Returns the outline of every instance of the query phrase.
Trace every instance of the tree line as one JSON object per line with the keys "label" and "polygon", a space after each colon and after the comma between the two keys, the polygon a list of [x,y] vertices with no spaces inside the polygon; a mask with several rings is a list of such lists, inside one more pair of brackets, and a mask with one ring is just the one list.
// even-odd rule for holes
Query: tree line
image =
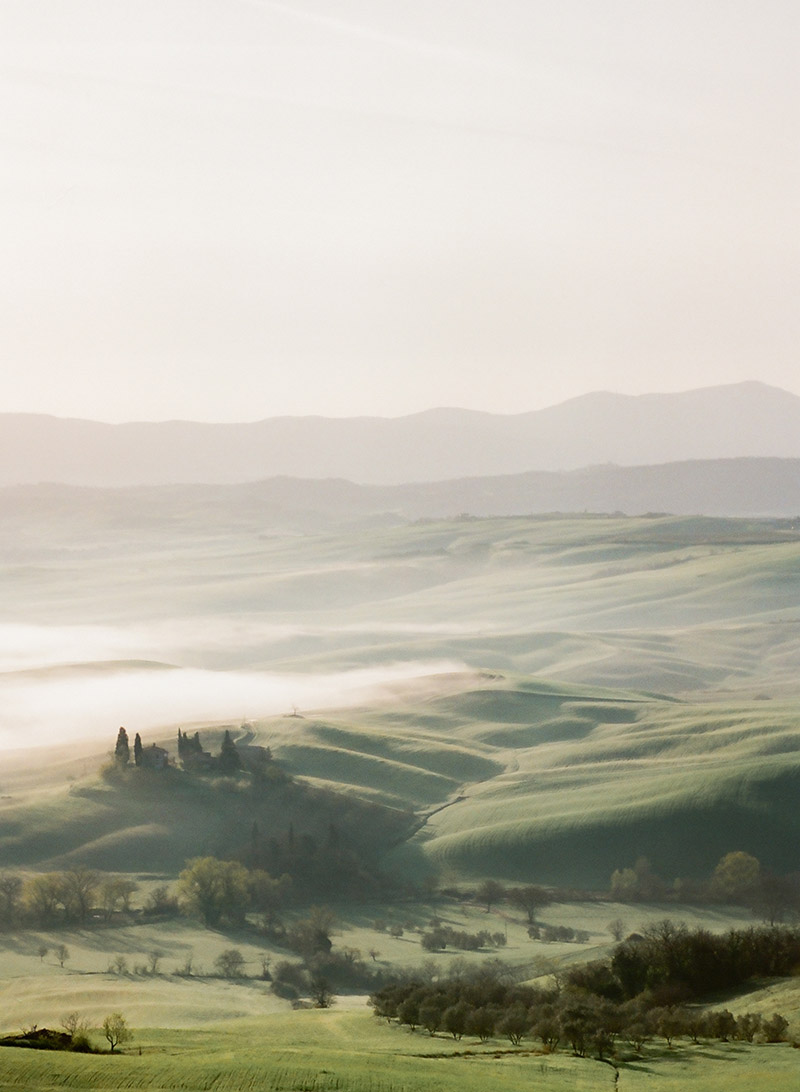
{"label": "tree line", "polygon": [[646,857],[640,857],[633,866],[615,870],[610,877],[609,897],[618,902],[641,902],[664,901],[731,904],[745,906],[769,924],[781,922],[800,914],[800,874],[779,875],[763,867],[756,857],[740,849],[724,855],[706,879],[697,880],[678,878],[670,883],[657,874]]}
{"label": "tree line", "polygon": [[104,876],[82,865],[71,869],[23,877],[9,872],[0,874],[0,929],[9,929],[28,924],[45,927],[64,925],[84,925],[96,913],[108,922],[117,912],[130,912],[131,898],[140,885],[126,877]]}
{"label": "tree line", "polygon": [[440,979],[438,974],[409,972],[386,983],[369,999],[375,1014],[433,1035],[473,1036],[483,1041],[503,1036],[516,1046],[526,1037],[540,1042],[543,1050],[554,1051],[565,1044],[580,1057],[590,1052],[603,1059],[624,1046],[639,1054],[648,1040],[659,1035],[669,1045],[678,1037],[777,1042],[783,1039],[789,1022],[777,1012],[767,1019],[751,1012],[735,1017],[728,1011],[703,1011],[686,1004],[719,989],[739,986],[756,975],[784,975],[792,973],[800,960],[800,931],[783,928],[733,930],[719,937],[664,920],[647,930],[642,938],[619,945],[610,959],[573,968],[548,988],[529,986],[510,981],[509,970],[494,962],[474,971]]}

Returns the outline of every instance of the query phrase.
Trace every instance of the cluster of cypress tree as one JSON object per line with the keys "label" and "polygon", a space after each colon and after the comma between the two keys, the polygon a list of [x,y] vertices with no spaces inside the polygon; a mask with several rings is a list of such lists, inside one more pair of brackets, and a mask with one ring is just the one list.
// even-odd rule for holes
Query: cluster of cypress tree
{"label": "cluster of cypress tree", "polygon": [[[120,727],[117,738],[114,751],[114,758],[117,765],[121,767],[127,766],[130,761],[130,749],[127,731],[124,727]],[[143,746],[139,732],[135,734],[133,751],[134,757],[134,763],[137,767],[143,765]]]}

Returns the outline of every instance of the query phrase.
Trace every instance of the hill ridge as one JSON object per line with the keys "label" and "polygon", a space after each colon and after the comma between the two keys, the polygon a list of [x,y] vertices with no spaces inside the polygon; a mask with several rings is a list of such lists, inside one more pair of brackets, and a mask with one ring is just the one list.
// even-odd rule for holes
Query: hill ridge
{"label": "hill ridge", "polygon": [[566,471],[597,464],[648,465],[686,460],[749,457],[800,458],[800,396],[754,380],[667,394],[628,395],[595,391],[543,409],[505,415],[443,406],[400,417],[268,417],[246,423],[209,423],[181,421],[109,423],[36,414],[0,413],[0,485],[56,481],[76,485],[111,486],[206,482],[214,484],[243,482],[281,475],[314,478],[343,478],[364,484],[396,485],[410,481],[436,481],[537,471]]}

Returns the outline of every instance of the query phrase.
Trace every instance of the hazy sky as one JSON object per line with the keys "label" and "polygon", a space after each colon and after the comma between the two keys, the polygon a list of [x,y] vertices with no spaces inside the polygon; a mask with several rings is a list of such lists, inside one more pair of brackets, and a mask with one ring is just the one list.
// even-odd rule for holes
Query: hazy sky
{"label": "hazy sky", "polygon": [[793,0],[61,0],[0,0],[0,215],[2,226],[0,411],[35,411],[108,420],[161,419],[249,420],[284,413],[397,415],[444,403],[507,412],[536,408],[597,388],[635,393],[758,379],[800,392],[800,275],[800,6]]}

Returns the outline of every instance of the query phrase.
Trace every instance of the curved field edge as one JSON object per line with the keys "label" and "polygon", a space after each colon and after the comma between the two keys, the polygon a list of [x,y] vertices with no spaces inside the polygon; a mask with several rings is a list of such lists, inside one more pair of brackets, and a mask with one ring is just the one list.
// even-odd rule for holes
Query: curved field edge
{"label": "curved field edge", "polygon": [[[298,1012],[245,1022],[235,1030],[211,1028],[204,1032],[138,1031],[138,1043],[118,1056],[82,1056],[7,1049],[0,1051],[0,1082],[3,1088],[40,1092],[61,1088],[114,1092],[130,1089],[154,1089],[166,1092],[294,1092],[482,1092],[489,1088],[518,1092],[532,1088],[566,1092],[588,1092],[615,1087],[615,1071],[610,1065],[561,1053],[547,1056],[529,1048],[513,1051],[500,1039],[481,1045],[389,1026],[365,1013],[332,1012]],[[655,1046],[644,1057],[621,1062],[619,1084],[631,1090],[719,1092],[769,1086],[771,1092],[796,1089],[797,1055],[789,1046],[678,1043],[671,1051]]]}

